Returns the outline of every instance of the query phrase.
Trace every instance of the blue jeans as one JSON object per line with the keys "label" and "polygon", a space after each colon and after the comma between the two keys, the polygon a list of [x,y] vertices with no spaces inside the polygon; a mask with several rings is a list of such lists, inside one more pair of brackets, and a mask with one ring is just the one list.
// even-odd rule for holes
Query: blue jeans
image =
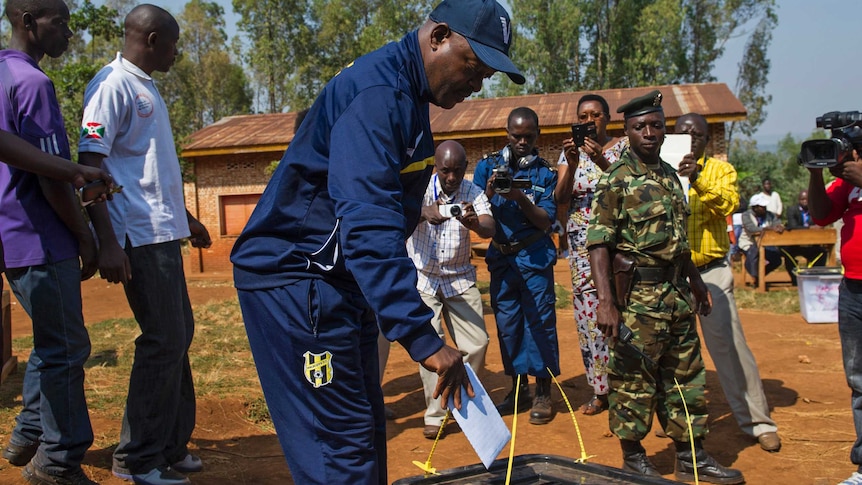
{"label": "blue jeans", "polygon": [[7,278],[16,297],[32,320],[34,344],[25,372],[22,393],[23,409],[17,417],[10,441],[18,446],[28,446],[39,442],[39,448],[33,459],[35,465],[50,472],[61,472],[79,467],[85,452],[94,441],[84,393],[84,365],[90,354],[90,340],[83,322],[80,283],[80,269],[77,257],[56,263],[6,270]]}
{"label": "blue jeans", "polygon": [[851,390],[851,405],[856,433],[856,440],[851,449],[850,457],[852,462],[858,466],[858,471],[862,473],[862,280],[852,280],[844,278],[839,288],[838,319],[839,333],[841,341],[843,362],[847,382]]}
{"label": "blue jeans", "polygon": [[133,248],[127,239],[125,249],[130,262],[132,278],[125,286],[126,297],[142,332],[135,342],[135,353],[119,444],[114,453],[115,464],[135,474],[145,473],[161,465],[167,465],[183,459],[188,452],[187,445],[195,425],[195,398],[192,378],[187,352],[193,339],[194,321],[185,281],[179,240]]}

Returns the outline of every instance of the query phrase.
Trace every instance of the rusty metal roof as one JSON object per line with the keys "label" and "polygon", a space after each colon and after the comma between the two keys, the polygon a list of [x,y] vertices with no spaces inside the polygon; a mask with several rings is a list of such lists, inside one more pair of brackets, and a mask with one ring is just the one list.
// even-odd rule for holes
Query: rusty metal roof
{"label": "rusty metal roof", "polygon": [[[587,91],[467,100],[448,110],[431,105],[430,116],[432,129],[436,140],[505,136],[506,119],[511,110],[520,106],[530,107],[537,112],[543,134],[569,131],[571,123],[576,120],[577,101]],[[192,134],[182,153],[183,157],[189,157],[239,153],[283,151],[293,138],[296,113],[287,113],[229,116]],[[662,104],[667,119],[672,120],[688,112],[696,112],[704,115],[709,123],[714,123],[744,120],[747,116],[745,108],[724,83],[703,83],[699,84],[672,85],[589,91],[601,95],[608,101],[611,112],[610,129],[622,129],[623,115],[616,113],[616,108],[631,99],[658,88],[664,95]]]}

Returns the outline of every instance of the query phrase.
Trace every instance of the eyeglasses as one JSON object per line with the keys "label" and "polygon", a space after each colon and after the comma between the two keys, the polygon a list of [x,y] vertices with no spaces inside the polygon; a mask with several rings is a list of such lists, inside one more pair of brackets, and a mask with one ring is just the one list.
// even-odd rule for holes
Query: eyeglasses
{"label": "eyeglasses", "polygon": [[600,119],[604,117],[604,113],[602,112],[595,112],[589,113],[583,112],[585,113],[580,113],[578,116],[579,120],[584,121],[588,119]]}

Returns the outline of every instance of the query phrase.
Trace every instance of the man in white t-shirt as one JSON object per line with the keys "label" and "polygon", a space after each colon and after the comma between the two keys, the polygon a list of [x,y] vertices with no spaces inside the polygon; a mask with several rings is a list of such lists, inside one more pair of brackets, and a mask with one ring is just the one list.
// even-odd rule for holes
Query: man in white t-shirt
{"label": "man in white t-shirt", "polygon": [[[430,182],[424,196],[420,223],[407,242],[407,251],[418,271],[418,289],[423,300],[434,312],[432,323],[440,337],[445,340],[444,321],[456,348],[463,353],[465,361],[476,373],[482,368],[489,338],[485,327],[480,293],[476,286],[476,268],[471,264],[470,230],[484,238],[491,238],[495,233],[495,225],[489,202],[483,190],[464,178],[467,166],[466,153],[462,145],[450,140],[440,143],[435,152],[435,173]],[[434,440],[445,417],[445,411],[433,396],[438,375],[420,366],[420,376],[422,380],[427,408],[424,418],[423,436]]]}
{"label": "man in white t-shirt", "polygon": [[184,473],[200,471],[203,466],[199,458],[189,453],[187,445],[195,425],[195,396],[187,352],[192,340],[194,323],[183,270],[180,241],[188,236],[193,247],[208,247],[211,243],[207,229],[187,212],[184,204],[182,178],[166,106],[150,76],[153,71],[168,72],[177,54],[178,24],[168,12],[152,5],[140,5],[132,10],[125,19],[125,41],[123,49],[114,61],[100,71],[87,87],[79,150],[81,163],[105,168],[123,188],[111,204],[91,205],[90,215],[100,243],[99,271],[110,283],[123,283],[129,304],[140,327],[119,443],[114,453],[112,470],[115,476],[140,484],[171,485],[190,483]]}

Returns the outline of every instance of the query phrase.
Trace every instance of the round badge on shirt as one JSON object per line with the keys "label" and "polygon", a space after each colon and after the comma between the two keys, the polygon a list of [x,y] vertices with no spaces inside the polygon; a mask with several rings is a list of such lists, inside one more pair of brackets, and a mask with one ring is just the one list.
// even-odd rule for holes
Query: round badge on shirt
{"label": "round badge on shirt", "polygon": [[137,114],[141,117],[146,118],[152,115],[154,111],[154,103],[152,99],[148,93],[140,93],[135,96],[135,102],[134,102]]}

